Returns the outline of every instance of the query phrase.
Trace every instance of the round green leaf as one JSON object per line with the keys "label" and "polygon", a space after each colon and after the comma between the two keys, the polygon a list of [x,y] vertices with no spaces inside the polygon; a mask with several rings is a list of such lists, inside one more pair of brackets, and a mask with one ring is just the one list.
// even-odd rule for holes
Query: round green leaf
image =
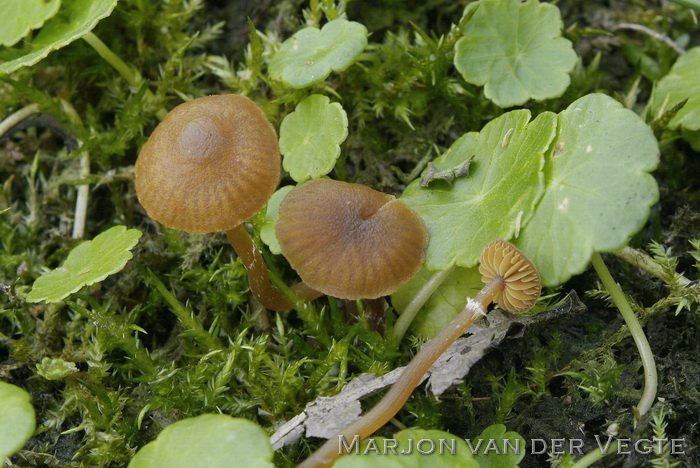
{"label": "round green leaf", "polygon": [[689,130],[682,130],[683,139],[690,144],[690,145],[695,151],[700,153],[700,131],[696,130],[695,131]]}
{"label": "round green leaf", "polygon": [[275,234],[275,229],[276,223],[279,218],[279,206],[286,196],[295,186],[291,185],[289,186],[285,186],[274,192],[268,202],[266,209],[264,222],[260,230],[260,238],[269,248],[271,252],[278,255],[281,254],[281,248]]}
{"label": "round green leaf", "polygon": [[29,302],[38,302],[44,300],[48,302],[57,302],[83,287],[103,280],[108,276],[121,270],[132,257],[130,250],[137,244],[142,232],[136,229],[127,230],[125,226],[115,226],[95,237],[92,241],[84,241],[72,250],[62,266],[42,276],[36,280],[31,291],[25,299]]}
{"label": "round green leaf", "polygon": [[522,104],[531,98],[539,100],[560,96],[570,84],[569,74],[578,59],[570,41],[561,36],[562,22],[560,12],[556,6],[532,0],[522,3],[517,0],[480,0],[472,17],[464,28],[463,37],[456,43],[455,66],[467,82],[485,87],[485,96],[501,107],[506,107]]}
{"label": "round green leaf", "polygon": [[478,437],[472,441],[472,447],[480,446],[476,452],[476,456],[481,468],[509,468],[518,467],[519,462],[524,458],[527,447],[525,439],[516,432],[512,431],[506,432],[506,427],[502,424],[495,424],[486,427]]}
{"label": "round green leaf", "polygon": [[62,5],[58,13],[48,21],[27,48],[16,48],[2,51],[0,55],[5,61],[0,64],[0,73],[8,74],[24,66],[30,66],[44,58],[51,52],[67,45],[85,35],[93,29],[98,21],[110,15],[119,0],[63,0]]}
{"label": "round green leaf", "polygon": [[32,435],[35,429],[35,413],[30,401],[30,396],[28,392],[21,388],[5,382],[0,382],[0,459],[8,457],[23,447],[26,442]]}
{"label": "round green leaf", "polygon": [[12,46],[34,29],[40,28],[44,23],[58,12],[61,3],[60,0],[0,0],[0,45],[8,46]]}
{"label": "round green leaf", "polygon": [[689,130],[700,130],[700,79],[698,79],[698,70],[700,70],[700,47],[695,47],[679,57],[667,75],[659,81],[654,91],[651,103],[652,110],[656,116],[672,108],[682,100],[688,99],[687,103],[669,122],[668,127],[674,129],[680,127]]}
{"label": "round green leaf", "polygon": [[445,154],[435,160],[437,170],[444,170],[461,165],[474,155],[469,177],[457,178],[451,186],[443,181],[435,181],[426,188],[420,187],[420,181],[411,182],[400,198],[424,219],[430,234],[430,243],[426,253],[426,266],[433,270],[445,270],[454,264],[469,267],[476,265],[482,249],[489,241],[498,238],[508,239],[529,220],[543,191],[543,155],[556,133],[556,115],[547,111],[531,122],[529,110],[518,110],[507,113],[488,123],[480,133],[468,133],[459,138]]}
{"label": "round green leaf", "polygon": [[[447,467],[460,468],[480,468],[479,464],[472,454],[472,451],[463,439],[449,433],[437,430],[408,429],[398,432],[392,439],[377,437],[368,439],[352,447],[348,454],[340,458],[333,466],[337,468],[398,468],[402,467],[411,468]],[[345,445],[349,445],[353,442],[348,440]]]}
{"label": "round green leaf", "polygon": [[[460,313],[465,306],[468,297],[473,297],[480,291],[483,286],[478,268],[464,268],[456,267],[430,297],[412,322],[410,328],[416,335],[426,338],[432,338],[438,333],[455,317]],[[408,304],[425,285],[435,273],[423,267],[413,278],[399,288],[391,297],[392,304],[399,313],[403,313]]]}
{"label": "round green leaf", "polygon": [[285,41],[280,49],[271,59],[268,70],[271,77],[282,81],[293,88],[302,88],[323,81],[333,71],[340,71],[344,70],[354,63],[367,45],[367,30],[362,24],[342,19],[336,19],[326,23],[321,30],[311,27],[302,29]]}
{"label": "round green leaf", "polygon": [[585,269],[593,252],[615,250],[625,246],[630,237],[642,227],[649,215],[650,206],[658,200],[658,187],[654,177],[647,173],[656,169],[659,159],[659,148],[652,131],[639,116],[608,96],[600,94],[583,96],[558,115],[558,134],[552,147],[546,156],[545,175],[546,191],[534,215],[520,237],[514,241],[537,266],[544,285],[557,285]]}
{"label": "round green leaf", "polygon": [[313,94],[297,105],[295,111],[285,117],[280,128],[279,150],[284,156],[283,167],[295,181],[299,183],[328,174],[333,168],[340,154],[340,145],[348,136],[348,122],[346,113],[339,103],[330,103],[329,97]]}
{"label": "round green leaf", "polygon": [[221,414],[206,414],[197,417],[184,419],[166,427],[155,440],[142,447],[129,464],[129,468],[229,468],[233,466],[242,466],[248,468],[270,468],[274,466],[272,462],[273,452],[267,436],[263,429],[250,421]]}

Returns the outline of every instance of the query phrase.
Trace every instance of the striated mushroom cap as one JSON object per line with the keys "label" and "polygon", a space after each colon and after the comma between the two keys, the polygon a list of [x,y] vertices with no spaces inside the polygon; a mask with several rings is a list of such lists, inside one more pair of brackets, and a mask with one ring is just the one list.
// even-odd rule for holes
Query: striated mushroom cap
{"label": "striated mushroom cap", "polygon": [[205,233],[230,230],[251,217],[265,205],[279,183],[281,163],[276,133],[263,112],[253,101],[241,95],[219,95],[199,98],[176,106],[155,129],[138,156],[135,169],[137,195],[150,217],[169,227],[192,233]]}
{"label": "striated mushroom cap", "polygon": [[424,260],[424,253],[428,243],[428,232],[421,218],[412,210],[394,197],[361,185],[325,179],[315,179],[292,189],[280,205],[279,216],[276,226],[276,234],[283,254],[308,286],[321,292],[338,298],[355,300],[364,298],[371,299],[391,294],[418,272]]}
{"label": "striated mushroom cap", "polygon": [[510,243],[503,240],[493,240],[482,251],[480,262],[479,271],[482,275],[482,282],[488,283],[498,276],[503,276],[505,283],[505,287],[502,292],[497,295],[494,301],[506,310],[516,313],[522,313],[533,307],[541,292],[541,283],[539,274],[532,262],[518,249]]}

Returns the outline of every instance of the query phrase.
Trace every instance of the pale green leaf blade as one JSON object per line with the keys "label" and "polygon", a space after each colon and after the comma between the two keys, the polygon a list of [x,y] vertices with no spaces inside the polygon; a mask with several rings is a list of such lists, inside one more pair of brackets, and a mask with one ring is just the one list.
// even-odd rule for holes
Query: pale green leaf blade
{"label": "pale green leaf blade", "polygon": [[279,208],[281,203],[289,192],[295,187],[291,185],[289,186],[285,186],[274,192],[268,202],[266,209],[264,222],[260,231],[260,238],[269,248],[271,252],[278,255],[281,254],[281,248],[275,234],[275,229],[276,223],[279,218]]}
{"label": "pale green leaf blade", "polygon": [[608,96],[599,93],[581,97],[559,115],[558,135],[552,148],[546,156],[546,191],[533,217],[518,239],[513,240],[534,263],[541,273],[543,285],[557,285],[585,269],[594,251],[609,251],[623,247],[648,219],[650,207],[659,199],[657,182],[649,172],[655,169],[659,160],[659,148],[652,131],[639,116]]}
{"label": "pale green leaf blade", "polygon": [[61,2],[60,0],[0,0],[0,46],[12,46],[34,29],[40,28],[44,23],[58,12]]}
{"label": "pale green leaf blade", "polygon": [[128,229],[124,226],[115,226],[95,237],[92,241],[84,241],[72,250],[65,261],[64,265],[42,276],[35,281],[32,291],[27,295],[27,302],[38,302],[44,300],[48,302],[57,302],[87,285],[102,281],[108,276],[121,270],[132,257],[131,249],[137,244],[142,232],[136,229]]}
{"label": "pale green leaf blade", "polygon": [[35,428],[35,414],[31,401],[29,393],[23,389],[14,385],[0,381],[0,459],[8,457],[22,448],[28,439],[33,435]]}
{"label": "pale green leaf blade", "polygon": [[[465,306],[468,297],[473,297],[480,291],[483,286],[478,268],[464,268],[456,267],[430,297],[412,322],[410,328],[413,333],[424,338],[432,338],[438,333],[455,317],[460,313]],[[425,285],[434,273],[423,267],[413,278],[399,288],[391,297],[392,304],[399,313],[403,313],[408,304]]]}
{"label": "pale green leaf blade", "polygon": [[472,441],[472,447],[480,446],[479,450],[476,450],[476,458],[482,468],[511,468],[518,467],[519,462],[524,458],[527,448],[525,439],[516,432],[512,431],[506,432],[506,427],[502,424],[494,424],[485,428],[479,436]]}
{"label": "pale green leaf blade", "polygon": [[320,30],[312,27],[302,29],[285,41],[280,49],[271,59],[268,70],[271,77],[281,81],[294,88],[302,88],[323,81],[333,71],[343,71],[354,63],[367,45],[367,30],[362,24],[342,19],[335,19],[325,24]]}
{"label": "pale green leaf blade", "polygon": [[250,421],[221,414],[205,414],[200,416],[181,420],[166,427],[157,438],[140,449],[129,464],[129,468],[189,468],[193,467],[226,468],[233,466],[240,466],[248,468],[272,468],[273,451],[264,430]]}
{"label": "pale green leaf blade", "polygon": [[[479,464],[472,454],[471,450],[463,439],[447,432],[436,430],[424,430],[415,428],[401,431],[395,434],[391,439],[376,437],[368,439],[357,445],[357,450],[354,445],[347,455],[341,457],[333,466],[337,468],[387,468],[392,467],[418,468],[441,467],[468,468],[480,468]],[[352,441],[348,440],[345,445],[350,445]]]}
{"label": "pale green leaf blade", "polygon": [[65,46],[89,33],[100,20],[110,15],[119,0],[64,0],[58,14],[48,21],[33,40],[31,46],[24,48],[15,48],[8,50],[3,50],[0,56],[4,61],[0,66],[0,74],[10,73],[24,66],[30,66],[44,58],[51,52]]}
{"label": "pale green leaf blade", "polygon": [[562,22],[560,12],[556,6],[532,0],[522,3],[517,0],[480,0],[473,16],[464,28],[463,37],[456,43],[455,66],[467,82],[485,87],[485,96],[501,107],[506,107],[523,104],[529,99],[541,100],[561,96],[570,84],[569,74],[573,69],[577,59],[571,42],[561,36]]}
{"label": "pale green leaf blade", "polygon": [[697,75],[700,68],[700,47],[694,47],[685,54],[681,55],[675,63],[668,74],[659,81],[653,93],[651,104],[652,112],[656,115],[661,115],[684,99],[688,99],[688,101],[669,123],[668,127],[674,129],[680,127],[689,130],[700,130],[700,80]]}
{"label": "pale green leaf blade", "polygon": [[685,129],[682,131],[683,139],[690,144],[690,145],[696,152],[700,153],[700,130],[687,130]]}
{"label": "pale green leaf blade", "polygon": [[348,136],[348,122],[347,115],[340,103],[330,103],[329,97],[315,94],[305,99],[297,105],[295,111],[285,117],[280,128],[280,137],[279,141],[280,151],[284,157],[283,162],[283,167],[295,181],[299,183],[326,175],[332,170],[341,152],[340,145]]}
{"label": "pale green leaf blade", "polygon": [[480,133],[469,133],[458,139],[446,153],[435,161],[435,165],[440,171],[459,165],[474,155],[469,177],[457,178],[451,187],[442,181],[435,182],[426,188],[420,187],[418,180],[408,186],[401,198],[405,203],[418,212],[425,222],[430,234],[430,243],[426,253],[426,267],[435,270],[445,270],[454,264],[470,268],[476,264],[482,249],[488,242],[496,238],[510,239],[529,220],[543,191],[543,155],[556,133],[556,114],[545,112],[530,122],[530,111],[518,110],[503,115],[487,124]]}

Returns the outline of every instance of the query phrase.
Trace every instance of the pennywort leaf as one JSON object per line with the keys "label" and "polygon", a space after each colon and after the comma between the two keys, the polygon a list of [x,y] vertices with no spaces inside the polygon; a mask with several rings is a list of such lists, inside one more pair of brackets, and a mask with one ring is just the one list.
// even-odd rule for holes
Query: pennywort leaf
{"label": "pennywort leaf", "polygon": [[5,61],[0,64],[0,74],[8,74],[22,67],[32,65],[44,58],[51,52],[65,46],[89,33],[100,20],[110,15],[119,0],[63,0],[61,7],[56,15],[47,22],[28,47],[19,47],[1,51],[0,55]]}
{"label": "pennywort leaf", "polygon": [[5,459],[23,447],[27,440],[31,437],[34,432],[35,426],[35,413],[30,401],[30,396],[28,392],[21,388],[5,382],[0,382],[0,459]]}
{"label": "pennywort leaf", "polygon": [[328,174],[333,168],[340,154],[340,144],[348,137],[348,121],[346,113],[339,103],[331,103],[328,97],[322,95],[314,94],[305,99],[297,105],[295,111],[285,117],[280,128],[280,137],[279,141],[280,151],[284,157],[283,162],[283,167],[295,181],[299,183]]}
{"label": "pennywort leaf", "polygon": [[473,448],[480,447],[475,450],[476,454],[476,458],[482,468],[511,468],[518,467],[519,462],[524,458],[526,451],[526,440],[516,432],[512,431],[506,432],[506,427],[502,424],[494,424],[485,428],[480,435],[471,442]]}
{"label": "pennywort leaf", "polygon": [[690,145],[696,152],[700,152],[700,130],[693,131],[684,129],[682,132],[683,139],[690,144]]}
{"label": "pennywort leaf", "polygon": [[[441,331],[454,317],[460,313],[465,306],[468,297],[474,297],[483,286],[478,268],[466,268],[456,267],[430,297],[412,322],[410,328],[416,335],[426,338],[431,338]],[[413,278],[399,288],[391,297],[392,304],[399,313],[403,313],[409,303],[431,278],[434,273],[423,267]]]}
{"label": "pennywort leaf", "polygon": [[271,77],[281,81],[294,88],[302,88],[323,81],[333,71],[343,71],[354,63],[367,45],[367,30],[362,24],[342,19],[336,19],[327,23],[320,29],[312,27],[304,28],[285,41],[279,51],[275,54],[270,62],[268,71]]}
{"label": "pennywort leaf", "polygon": [[669,122],[668,127],[674,129],[680,127],[690,131],[700,130],[700,81],[697,76],[700,69],[700,47],[691,48],[686,54],[679,57],[667,75],[659,81],[654,91],[651,103],[652,112],[659,115],[668,110],[685,99],[689,100]]}
{"label": "pennywort leaf", "polygon": [[82,242],[69,253],[64,265],[42,276],[35,281],[32,291],[27,295],[27,301],[32,302],[44,301],[49,302],[57,302],[85,286],[102,281],[108,276],[121,270],[132,257],[130,250],[137,244],[142,232],[136,229],[128,229],[124,226],[114,226],[91,240]]}
{"label": "pennywort leaf", "polygon": [[272,468],[273,451],[266,434],[259,426],[245,419],[235,418],[222,414],[205,414],[200,416],[181,420],[166,427],[155,440],[144,446],[129,463],[129,468],[180,468],[193,467],[226,468],[233,466],[244,466],[248,468]]}
{"label": "pennywort leaf", "polygon": [[655,169],[659,161],[659,147],[652,131],[639,116],[608,96],[600,94],[590,94],[579,99],[558,115],[558,133],[550,151],[546,154],[545,177],[546,191],[532,218],[520,237],[514,241],[538,268],[544,285],[557,285],[584,270],[594,251],[608,251],[622,248],[647,220],[650,208],[658,199],[659,193],[656,181],[649,173]]}
{"label": "pennywort leaf", "polygon": [[34,29],[40,28],[45,22],[57,13],[61,3],[61,0],[0,0],[0,46],[12,46]]}
{"label": "pennywort leaf", "polygon": [[506,107],[523,104],[529,99],[544,100],[562,95],[570,83],[569,73],[573,70],[577,57],[571,42],[561,36],[563,25],[559,9],[555,6],[532,0],[522,3],[518,0],[480,0],[474,7],[471,3],[467,8],[473,15],[464,28],[462,38],[456,43],[455,66],[466,81],[484,87],[485,96],[501,107]]}
{"label": "pennywort leaf", "polygon": [[418,212],[427,225],[430,235],[430,243],[426,253],[426,267],[433,270],[445,270],[453,265],[468,267],[476,265],[482,249],[489,241],[498,238],[509,239],[529,220],[543,192],[544,178],[542,171],[544,155],[556,133],[556,115],[547,111],[531,122],[529,110],[515,110],[490,121],[479,133],[468,133],[459,138],[445,154],[435,160],[436,169],[443,170],[457,166],[474,156],[469,176],[455,179],[451,186],[444,181],[435,181],[426,188],[420,187],[420,181],[415,181],[408,186],[401,198],[405,203]]}
{"label": "pennywort leaf", "polygon": [[278,255],[281,254],[281,248],[275,234],[275,229],[276,223],[279,218],[279,208],[281,203],[289,192],[294,188],[294,184],[289,186],[284,186],[273,193],[268,202],[266,209],[264,221],[260,230],[260,238],[269,248],[271,252]]}

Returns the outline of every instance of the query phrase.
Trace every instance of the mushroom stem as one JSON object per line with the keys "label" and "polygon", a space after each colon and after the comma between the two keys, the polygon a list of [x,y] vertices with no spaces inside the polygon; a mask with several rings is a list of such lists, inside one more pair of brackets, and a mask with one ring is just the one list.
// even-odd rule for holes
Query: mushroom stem
{"label": "mushroom stem", "polygon": [[386,302],[384,298],[379,298],[375,299],[363,299],[362,302],[364,310],[364,314],[370,330],[377,332],[382,336],[385,336],[386,324]]}
{"label": "mushroom stem", "polygon": [[345,453],[349,443],[356,435],[361,440],[369,436],[389,421],[401,408],[435,362],[464,331],[479,318],[486,315],[486,309],[496,296],[505,289],[505,280],[503,276],[496,276],[473,299],[469,299],[463,311],[456,317],[437,335],[424,346],[420,350],[406,367],[396,382],[378,404],[358,420],[344,428],[328,440],[311,456],[299,465],[299,468],[324,467],[331,466],[336,459]]}
{"label": "mushroom stem", "polygon": [[636,422],[651,408],[656,398],[657,386],[657,373],[653,354],[648,341],[638,320],[624,294],[611,275],[599,253],[595,252],[592,257],[591,262],[603,285],[610,295],[615,305],[622,315],[639,352],[643,367],[645,380],[644,387],[639,403],[633,409]]}
{"label": "mushroom stem", "polygon": [[249,283],[251,291],[260,304],[268,309],[277,311],[288,310],[292,308],[291,304],[287,300],[281,292],[272,288],[270,284],[267,268],[260,252],[242,224],[226,232],[227,236],[233,248],[241,260],[248,274]]}

